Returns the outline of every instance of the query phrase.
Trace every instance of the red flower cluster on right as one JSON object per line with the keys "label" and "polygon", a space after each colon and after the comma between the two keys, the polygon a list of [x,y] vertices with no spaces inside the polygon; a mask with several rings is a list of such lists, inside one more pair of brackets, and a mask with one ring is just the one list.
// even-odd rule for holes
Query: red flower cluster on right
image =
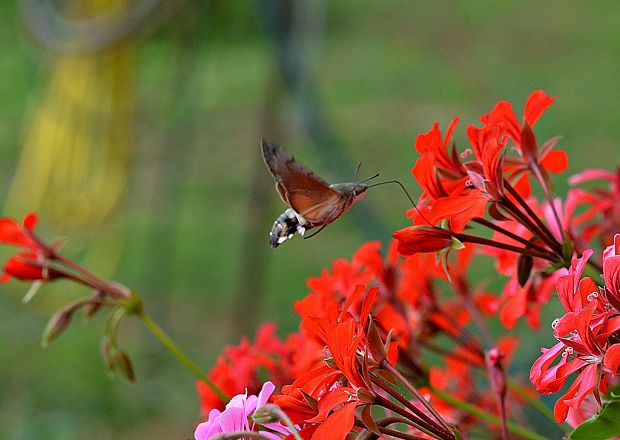
{"label": "red flower cluster on right", "polygon": [[[565,152],[555,149],[558,136],[540,144],[534,131],[535,124],[556,99],[539,90],[529,95],[520,121],[509,102],[501,101],[480,118],[482,126],[468,125],[466,132],[470,147],[459,153],[453,138],[459,118],[453,119],[444,136],[436,122],[430,131],[416,137],[415,148],[420,155],[411,170],[422,191],[417,204],[406,212],[413,224],[397,231],[384,259],[379,253],[379,243],[365,243],[349,261],[337,260],[331,269],[308,281],[311,292],[294,307],[301,317],[300,330],[292,335],[277,357],[290,380],[279,383],[271,373],[266,376],[279,387],[272,400],[288,414],[304,439],[345,439],[349,433],[366,431],[398,438],[453,438],[481,423],[461,402],[476,402],[477,411],[498,412],[502,438],[507,438],[509,412],[535,398],[533,390],[506,375],[519,338],[509,334],[493,336],[486,322],[495,315],[506,330],[514,328],[522,318],[531,327],[540,328],[540,312],[556,291],[566,314],[552,323],[556,346],[546,349],[531,368],[530,380],[539,393],[558,393],[566,383],[571,384],[555,404],[554,415],[558,424],[567,420],[573,427],[596,412],[603,405],[610,382],[616,382],[620,358],[620,235],[613,234],[620,230],[620,172],[586,171],[569,180],[573,186],[564,201],[553,195],[552,175],[563,172],[569,166]],[[480,255],[492,258],[498,274],[506,279],[498,294],[470,283],[466,277],[473,259]],[[593,246],[607,245],[613,236],[614,243],[605,249],[601,261],[593,257]],[[407,434],[398,435],[388,425],[400,422],[408,424]],[[228,391],[227,382],[218,382],[219,361],[211,378]],[[604,284],[582,274],[586,269],[594,275],[603,274]],[[594,181],[602,181],[607,187],[580,187]],[[245,380],[229,391],[241,392]],[[441,359],[440,363],[427,361],[430,354]],[[230,366],[248,364],[239,360]]]}
{"label": "red flower cluster on right", "polygon": [[[567,418],[569,411],[578,411],[585,398],[593,394],[597,402],[601,402],[600,393],[606,394],[609,379],[615,376],[620,362],[620,342],[618,338],[620,327],[620,234],[616,234],[613,244],[605,250],[603,258],[604,277],[605,285],[599,286],[589,277],[582,277],[583,271],[593,252],[588,249],[581,258],[574,258],[567,275],[561,276],[557,282],[557,294],[567,314],[553,322],[553,334],[559,342],[549,349],[543,348],[543,353],[533,365],[530,374],[531,381],[541,393],[554,393],[559,391],[571,375],[577,372],[577,376],[566,392],[556,403],[554,410],[556,420],[560,423]],[[556,364],[552,365],[558,355],[561,359]]]}
{"label": "red flower cluster on right", "polygon": [[[553,177],[569,166],[565,152],[556,148],[558,136],[540,143],[533,128],[556,100],[540,89],[528,97],[520,120],[509,102],[501,101],[480,118],[481,126],[469,125],[465,131],[469,146],[460,152],[453,140],[459,118],[454,118],[444,135],[437,124],[416,138],[415,149],[419,155],[411,170],[422,191],[417,203],[405,213],[412,223],[393,233],[394,239],[382,255],[380,242],[364,243],[349,260],[337,259],[329,269],[308,280],[309,293],[293,306],[300,318],[299,329],[280,340],[272,323],[261,326],[253,343],[244,338],[238,346],[226,347],[209,374],[196,384],[208,422],[200,427],[201,439],[213,432],[244,438],[251,436],[272,439],[343,440],[349,437],[456,440],[484,430],[508,440],[510,430],[524,438],[538,438],[523,426],[509,422],[512,414],[524,415],[529,405],[559,423],[575,426],[592,416],[612,398],[610,390],[618,381],[620,359],[620,171],[587,170],[568,179],[572,187],[564,200],[554,194]],[[116,284],[102,280],[59,253],[57,246],[44,243],[34,232],[36,217],[28,215],[22,224],[0,217],[0,242],[19,249],[5,264],[1,282],[13,277],[40,285],[61,277],[93,288],[92,295],[68,305],[51,320],[46,340],[51,340],[68,326],[72,315],[82,307],[89,316],[104,306],[143,316],[140,298]],[[522,321],[532,328],[541,328],[541,311],[556,294],[564,312],[551,325],[556,343],[533,362],[529,376],[533,389],[510,366],[520,339],[509,332]],[[134,377],[127,357],[117,344],[116,326],[112,326],[104,342],[104,356],[109,365]],[[496,292],[486,278],[476,285],[467,275],[485,260],[504,281]],[[555,404],[553,414],[537,400],[537,393],[558,393],[565,389]],[[488,325],[495,318],[501,325]]]}

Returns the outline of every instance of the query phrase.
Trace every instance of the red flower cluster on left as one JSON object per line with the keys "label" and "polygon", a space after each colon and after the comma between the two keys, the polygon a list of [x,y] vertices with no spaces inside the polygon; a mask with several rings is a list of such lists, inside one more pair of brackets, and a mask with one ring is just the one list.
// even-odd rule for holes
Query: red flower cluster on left
{"label": "red flower cluster on left", "polygon": [[37,222],[37,217],[33,214],[29,214],[24,217],[23,225],[21,225],[11,218],[0,218],[0,243],[16,247],[22,250],[8,259],[4,265],[0,281],[7,282],[11,277],[26,281],[49,280],[62,276],[62,273],[48,266],[46,262],[50,255],[49,249],[38,240],[34,234],[34,228]]}

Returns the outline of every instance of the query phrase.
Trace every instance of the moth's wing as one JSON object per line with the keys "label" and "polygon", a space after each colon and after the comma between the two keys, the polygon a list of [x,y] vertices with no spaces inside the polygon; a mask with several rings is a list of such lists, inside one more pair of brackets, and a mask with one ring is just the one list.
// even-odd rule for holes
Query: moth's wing
{"label": "moth's wing", "polygon": [[293,158],[292,156],[277,145],[269,143],[263,139],[261,143],[263,156],[265,162],[276,182],[276,189],[285,203],[311,223],[320,223],[324,213],[341,203],[342,195],[331,187],[326,182]]}
{"label": "moth's wing", "polygon": [[314,226],[325,224],[327,220],[332,221],[335,217],[334,212],[342,211],[342,207],[344,200],[342,196],[336,192],[333,196],[319,200],[317,196],[311,196],[300,191],[298,192],[289,193],[289,199],[291,207],[296,206],[299,208],[292,208],[306,220]]}

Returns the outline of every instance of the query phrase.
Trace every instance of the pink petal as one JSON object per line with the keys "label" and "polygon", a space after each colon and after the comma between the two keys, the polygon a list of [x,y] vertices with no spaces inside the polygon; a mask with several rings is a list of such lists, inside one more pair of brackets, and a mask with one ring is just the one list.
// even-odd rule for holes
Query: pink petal
{"label": "pink petal", "polygon": [[272,382],[268,381],[263,384],[261,391],[259,392],[258,399],[256,407],[258,408],[264,406],[267,402],[273,393],[274,389],[275,391],[275,386]]}
{"label": "pink petal", "polygon": [[611,171],[599,169],[589,169],[574,175],[569,178],[569,183],[574,186],[588,181],[595,180],[606,180],[612,182],[615,178],[614,174]]}

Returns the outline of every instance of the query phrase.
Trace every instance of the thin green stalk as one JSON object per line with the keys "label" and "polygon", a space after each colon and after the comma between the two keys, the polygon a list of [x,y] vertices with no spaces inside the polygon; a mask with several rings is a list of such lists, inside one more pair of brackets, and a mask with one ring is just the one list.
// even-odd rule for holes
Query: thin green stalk
{"label": "thin green stalk", "polygon": [[[499,417],[476,406],[455,398],[449,394],[432,387],[431,391],[441,399],[453,406],[456,407],[489,423],[501,426],[502,421]],[[507,427],[509,431],[526,439],[533,440],[546,440],[548,439],[515,423],[508,421],[507,423]]]}
{"label": "thin green stalk", "polygon": [[265,407],[269,407],[269,410],[277,414],[281,421],[283,421],[289,429],[293,436],[297,440],[303,440],[292,421],[289,417],[279,406],[275,405],[265,405]]}
{"label": "thin green stalk", "polygon": [[[555,424],[557,424],[554,416],[552,411],[543,403],[539,400],[529,395],[523,385],[513,379],[509,378],[507,380],[508,387],[518,396],[529,403],[532,407],[551,421]],[[568,433],[572,431],[570,427],[565,424],[558,424],[557,426],[565,432]]]}
{"label": "thin green stalk", "polygon": [[212,382],[206,374],[187,356],[165,332],[160,326],[156,323],[141,309],[135,313],[141,320],[145,326],[157,340],[169,350],[173,356],[175,356],[184,367],[188,370],[198,379],[206,383],[213,392],[225,403],[230,399],[216,384]]}

